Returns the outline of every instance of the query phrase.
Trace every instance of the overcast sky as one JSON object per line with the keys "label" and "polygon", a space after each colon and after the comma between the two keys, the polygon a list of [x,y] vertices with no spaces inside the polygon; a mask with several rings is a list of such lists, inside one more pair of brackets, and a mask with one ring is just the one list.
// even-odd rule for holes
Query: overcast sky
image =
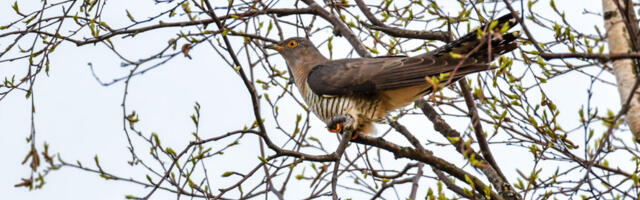
{"label": "overcast sky", "polygon": [[[120,176],[142,178],[143,169],[130,167],[126,162],[130,159],[125,136],[122,130],[122,93],[124,84],[118,83],[108,87],[101,86],[92,76],[88,63],[92,64],[99,78],[106,81],[125,75],[129,69],[120,67],[121,61],[102,45],[77,47],[68,43],[63,43],[52,56],[50,76],[40,76],[34,89],[37,140],[40,145],[45,141],[50,144],[50,152],[60,152],[64,160],[71,162],[78,160],[88,166],[93,166],[93,156],[98,155],[105,170],[117,172]],[[192,61],[179,56],[162,66],[132,80],[127,101],[128,109],[138,112],[142,121],[138,126],[147,133],[157,132],[165,145],[181,150],[192,138],[193,124],[189,117],[193,112],[193,106],[196,101],[202,104],[201,137],[213,137],[242,127],[253,121],[249,97],[241,81],[210,47],[202,45],[191,51]],[[0,192],[5,199],[122,199],[125,194],[147,194],[144,188],[122,182],[106,181],[97,175],[65,167],[47,177],[47,183],[43,189],[32,191],[12,186],[30,173],[30,167],[20,164],[29,149],[25,140],[30,130],[30,103],[22,92],[14,92],[0,103],[0,147],[3,157],[0,167]],[[561,108],[567,123],[576,124],[577,111],[584,102],[589,81],[586,76],[569,75],[552,81],[545,86],[548,96]],[[209,173],[217,187],[227,187],[232,181],[220,178],[220,174],[231,169],[240,172],[247,172],[259,162],[256,158],[258,143],[254,135],[224,155],[207,161],[210,166]],[[146,49],[158,49],[164,46],[169,38],[173,38],[176,28],[141,34],[118,45],[128,58],[140,58],[151,53]],[[128,9],[141,18],[147,15],[161,11],[165,7],[152,5],[146,1],[111,0],[103,14],[112,27],[128,23],[124,10]],[[568,19],[580,28],[593,33],[593,25],[602,26],[601,18],[581,15],[584,9],[601,12],[601,2],[596,0],[582,1],[557,1],[558,7],[565,9]],[[515,177],[515,167],[522,167],[533,158],[523,150],[523,156],[514,156],[515,152],[499,146],[494,152],[502,168],[509,177]],[[599,92],[594,98],[594,104],[617,111],[619,107],[619,98],[615,87],[600,85],[594,90]],[[409,117],[401,121],[412,130],[422,130],[424,135],[435,136],[434,140],[441,140],[440,136],[434,132],[429,121],[423,117]],[[0,78],[24,72],[25,62],[0,63]],[[311,135],[327,141],[328,146],[337,144],[335,137],[327,133],[315,116]],[[15,18],[10,6],[14,1],[1,1],[0,6],[0,26]],[[464,131],[468,125],[468,118],[450,120],[451,125],[459,131]],[[299,106],[281,108],[282,115],[291,117],[303,112]],[[433,149],[439,157],[460,157],[451,149]],[[21,10],[29,10],[39,5],[39,1],[19,1]],[[170,199],[176,196],[159,192],[154,199]],[[386,167],[403,166],[404,161],[394,161],[390,159]],[[336,38],[334,46],[347,45],[343,38]],[[282,59],[273,57],[277,65],[284,69]],[[339,47],[333,58],[342,57]],[[0,48],[6,48],[6,41],[0,40]],[[401,141],[396,135],[385,139]],[[300,197],[289,191],[289,198]],[[419,196],[424,196],[426,190],[422,189]],[[613,77],[607,76],[608,80],[615,81]]]}

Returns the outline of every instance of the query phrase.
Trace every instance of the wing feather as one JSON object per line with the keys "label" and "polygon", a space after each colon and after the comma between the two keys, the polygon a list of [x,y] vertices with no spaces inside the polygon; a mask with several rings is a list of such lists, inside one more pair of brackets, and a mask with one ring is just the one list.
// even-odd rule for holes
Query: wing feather
{"label": "wing feather", "polygon": [[[490,41],[492,49],[491,54],[486,50],[488,41],[483,43],[477,37],[477,33],[473,31],[457,40],[431,52],[413,57],[387,57],[346,59],[330,61],[314,66],[307,76],[307,84],[314,93],[321,95],[347,95],[374,96],[384,91],[426,84],[425,77],[438,76],[442,73],[451,72],[460,65],[453,77],[456,80],[463,77],[467,74],[490,69],[487,63],[492,59],[516,48],[517,44],[513,41],[519,37],[519,32],[508,33],[495,37]],[[458,58],[453,58],[449,52],[460,54],[465,54],[478,46],[482,45],[478,51],[463,61]],[[498,28],[507,23],[515,26],[515,19],[510,15],[506,15],[497,19],[499,23]]]}

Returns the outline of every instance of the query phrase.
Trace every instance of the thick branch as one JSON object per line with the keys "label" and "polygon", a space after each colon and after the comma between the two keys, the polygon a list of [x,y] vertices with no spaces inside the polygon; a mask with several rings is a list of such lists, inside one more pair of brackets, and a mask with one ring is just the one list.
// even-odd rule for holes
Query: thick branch
{"label": "thick branch", "polygon": [[498,174],[503,179],[502,182],[507,182],[505,177],[498,166],[491,152],[482,127],[475,103],[471,94],[470,88],[465,79],[458,80],[458,82],[465,100],[465,104],[467,105],[471,119],[475,135],[481,150],[481,152],[485,159]]}
{"label": "thick branch", "polygon": [[[393,153],[396,158],[406,158],[423,162],[430,165],[432,168],[436,168],[449,174],[461,181],[465,181],[465,177],[469,177],[474,184],[478,192],[484,194],[484,188],[489,187],[475,176],[470,174],[450,163],[440,158],[434,156],[433,153],[427,150],[418,150],[407,147],[403,147],[387,141],[382,138],[376,138],[364,135],[361,135],[351,142],[369,145],[381,148]],[[500,200],[504,199],[501,196],[492,191],[490,192],[491,199]]]}
{"label": "thick branch", "polygon": [[[416,100],[416,104],[430,120],[434,125],[434,129],[449,139],[450,142],[455,146],[457,151],[464,155],[465,157],[469,156],[469,157],[473,156],[475,159],[486,163],[483,157],[475,152],[474,150],[469,147],[465,147],[464,142],[462,138],[458,132],[449,126],[433,108],[428,104],[426,100],[421,99],[417,101]],[[508,182],[503,181],[503,179],[496,170],[489,166],[484,166],[481,164],[474,166],[485,174],[496,190],[506,199],[522,199],[511,187]],[[457,140],[451,140],[451,138],[457,138]]]}

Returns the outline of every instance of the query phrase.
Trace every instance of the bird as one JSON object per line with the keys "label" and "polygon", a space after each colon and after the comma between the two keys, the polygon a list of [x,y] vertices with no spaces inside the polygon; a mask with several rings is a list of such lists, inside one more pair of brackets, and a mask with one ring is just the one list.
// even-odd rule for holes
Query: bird
{"label": "bird", "polygon": [[437,84],[452,83],[471,73],[494,69],[490,64],[494,58],[516,49],[518,45],[516,40],[520,35],[518,31],[508,32],[517,22],[513,15],[507,14],[468,33],[456,40],[427,53],[410,57],[400,56],[353,58],[330,60],[323,56],[309,39],[302,37],[292,37],[266,47],[277,51],[284,59],[293,82],[310,110],[326,124],[329,132],[338,133],[345,131],[352,131],[352,140],[356,139],[359,134],[370,134],[375,133],[374,123],[383,123],[388,113],[408,105],[418,99],[447,85],[437,85],[429,82],[430,77],[448,77],[448,81],[444,80]]}

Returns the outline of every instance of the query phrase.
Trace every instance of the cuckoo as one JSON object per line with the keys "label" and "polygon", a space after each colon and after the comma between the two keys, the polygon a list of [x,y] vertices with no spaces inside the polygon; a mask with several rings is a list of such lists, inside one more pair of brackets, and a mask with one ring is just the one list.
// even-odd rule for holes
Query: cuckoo
{"label": "cuckoo", "polygon": [[[326,124],[330,132],[339,133],[345,130],[353,131],[353,140],[359,134],[367,134],[375,132],[373,122],[381,122],[386,118],[387,113],[403,107],[411,103],[425,95],[445,86],[444,83],[452,83],[468,74],[495,68],[490,65],[491,60],[518,47],[515,40],[520,36],[518,32],[506,32],[518,22],[511,15],[505,15],[445,45],[427,53],[411,57],[396,56],[384,57],[357,58],[330,60],[323,56],[310,40],[298,36],[267,47],[276,50],[284,57],[294,82],[310,110]],[[432,77],[443,77],[447,77],[438,84],[427,81]]]}

